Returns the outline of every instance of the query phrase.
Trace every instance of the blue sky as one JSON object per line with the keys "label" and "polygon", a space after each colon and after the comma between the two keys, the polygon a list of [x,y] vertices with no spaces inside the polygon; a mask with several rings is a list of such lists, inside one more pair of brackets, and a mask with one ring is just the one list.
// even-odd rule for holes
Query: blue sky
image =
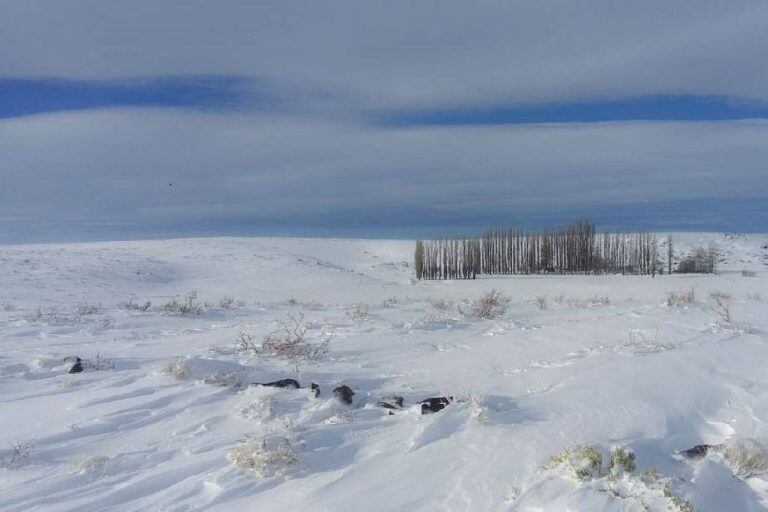
{"label": "blue sky", "polygon": [[763,198],[768,181],[768,68],[759,65],[768,50],[768,3],[761,0],[662,2],[597,1],[487,2],[475,5],[452,0],[439,4],[393,1],[383,5],[335,0],[320,5],[304,2],[227,0],[217,3],[184,0],[115,2],[35,0],[10,0],[0,5],[0,214],[0,241],[112,238],[201,234],[353,234],[357,236],[411,236],[474,229],[500,224],[541,226],[588,215],[605,228],[768,231],[768,209]]}

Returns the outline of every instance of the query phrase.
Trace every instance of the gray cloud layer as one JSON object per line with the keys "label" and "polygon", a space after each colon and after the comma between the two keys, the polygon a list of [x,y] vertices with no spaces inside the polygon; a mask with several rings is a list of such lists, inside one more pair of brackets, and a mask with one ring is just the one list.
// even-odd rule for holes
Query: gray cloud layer
{"label": "gray cloud layer", "polygon": [[[615,123],[489,127],[383,128],[299,118],[260,118],[237,116],[136,109],[36,116],[0,122],[0,217],[24,220],[28,226],[40,221],[161,223],[248,222],[252,227],[373,224],[440,225],[475,220],[485,224],[557,212],[579,212],[638,203],[670,203],[713,199],[730,204],[731,211],[763,195],[768,157],[768,122],[670,123]],[[678,222],[696,226],[696,217]]]}
{"label": "gray cloud layer", "polygon": [[105,2],[101,0],[8,0],[0,5],[0,76],[107,80],[157,76],[228,75],[249,79],[281,105],[268,114],[243,104],[239,113],[203,113],[172,109],[124,109],[40,115],[0,121],[0,232],[0,238],[11,239],[40,225],[246,225],[255,230],[277,226],[332,226],[481,225],[597,212],[605,220],[634,217],[624,223],[639,226],[659,212],[687,217],[663,225],[760,229],[768,220],[768,213],[760,201],[767,184],[768,124],[760,121],[693,123],[610,123],[553,125],[430,127],[377,127],[360,121],[369,111],[506,105],[664,94],[717,95],[768,103],[768,2],[761,0],[710,1],[485,1],[294,2],[286,0],[140,0]]}
{"label": "gray cloud layer", "polygon": [[461,0],[364,2],[349,0],[318,2],[282,0],[138,0],[105,2],[101,0],[14,0],[3,2],[0,17],[0,75],[105,78],[212,73],[249,76],[266,80],[280,90],[321,91],[357,106],[395,108],[562,100],[601,96],[625,96],[649,94],[716,94],[768,101],[768,66],[762,66],[768,47],[768,3],[763,0],[606,1],[534,0],[465,2]]}

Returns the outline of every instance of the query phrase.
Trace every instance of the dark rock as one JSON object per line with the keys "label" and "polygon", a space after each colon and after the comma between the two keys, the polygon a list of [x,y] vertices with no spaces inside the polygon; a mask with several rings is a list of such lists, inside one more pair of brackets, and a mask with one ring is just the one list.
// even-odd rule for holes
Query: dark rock
{"label": "dark rock", "polygon": [[429,398],[424,400],[420,402],[421,406],[421,414],[427,414],[437,412],[443,409],[448,405],[453,402],[453,397],[439,397]]}
{"label": "dark rock", "polygon": [[404,401],[403,397],[393,395],[384,397],[377,402],[377,406],[387,409],[402,409]]}
{"label": "dark rock", "polygon": [[683,451],[677,452],[677,454],[689,459],[694,459],[701,458],[707,455],[710,450],[718,448],[718,445],[713,445],[701,444],[688,449]]}
{"label": "dark rock", "polygon": [[83,372],[82,359],[78,357],[74,357],[74,359],[69,358],[67,359],[73,360],[75,361],[74,365],[71,367],[68,373],[71,374],[79,373]]}
{"label": "dark rock", "polygon": [[315,397],[319,397],[320,393],[320,390],[319,385],[318,385],[315,383],[311,383],[310,387]]}
{"label": "dark rock", "polygon": [[283,379],[281,380],[275,381],[267,383],[259,384],[263,386],[294,389],[298,389],[301,387],[298,381],[291,379]]}
{"label": "dark rock", "polygon": [[343,386],[336,387],[333,391],[334,396],[339,400],[344,403],[348,405],[352,404],[353,397],[355,394],[353,390],[347,385],[341,385]]}

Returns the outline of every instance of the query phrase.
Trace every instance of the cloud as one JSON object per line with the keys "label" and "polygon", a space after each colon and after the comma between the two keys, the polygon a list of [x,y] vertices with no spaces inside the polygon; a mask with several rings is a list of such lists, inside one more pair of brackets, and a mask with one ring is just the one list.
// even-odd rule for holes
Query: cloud
{"label": "cloud", "polygon": [[229,0],[221,3],[202,0],[140,0],[105,2],[98,0],[16,0],[1,3],[0,14],[0,77],[51,77],[98,80],[170,75],[232,75],[263,79],[283,91],[310,90],[338,100],[342,109],[412,109],[541,103],[668,94],[714,95],[768,102],[768,67],[759,65],[768,50],[768,4],[762,0],[684,0],[672,4],[663,0],[639,2],[548,0],[544,1],[418,2],[399,0],[377,3],[348,0],[317,2]]}
{"label": "cloud", "polygon": [[[650,215],[666,205],[669,212],[689,210],[685,217],[671,220],[679,226],[702,228],[718,220],[689,213],[692,207],[719,209],[719,225],[750,229],[768,220],[768,209],[757,201],[768,180],[765,164],[768,159],[768,121],[685,123],[608,123],[496,126],[422,127],[380,127],[297,117],[258,117],[179,111],[132,109],[43,115],[0,121],[0,217],[19,231],[36,225],[163,226],[169,231],[216,225],[251,233],[294,228],[380,227],[395,231],[410,227],[488,226],[503,223],[558,221],[589,213],[606,226],[623,211],[635,215],[623,224],[649,228],[670,222]],[[752,219],[743,219],[746,204],[752,204]]]}

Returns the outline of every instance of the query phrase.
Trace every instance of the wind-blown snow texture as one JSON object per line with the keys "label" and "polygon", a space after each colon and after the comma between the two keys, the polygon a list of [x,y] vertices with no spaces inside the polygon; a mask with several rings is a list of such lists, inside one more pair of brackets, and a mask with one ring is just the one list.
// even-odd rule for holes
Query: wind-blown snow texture
{"label": "wind-blown snow texture", "polygon": [[[671,480],[671,490],[700,511],[765,510],[767,483],[760,478],[738,479],[717,454],[692,463],[675,460],[673,453],[702,443],[715,444],[741,439],[768,440],[768,236],[676,235],[677,251],[715,239],[723,251],[722,273],[712,276],[521,276],[445,282],[414,282],[410,242],[239,238],[0,247],[0,460],[0,511],[272,510],[276,511],[591,510],[618,511],[642,510],[642,488],[610,494],[595,481],[581,482],[541,468],[550,456],[573,444],[590,443],[604,450],[622,443],[637,453],[637,474],[654,467]],[[304,313],[310,342],[331,338],[324,360],[296,363],[236,351],[240,331],[261,337],[280,326],[288,314]],[[261,478],[229,463],[228,452],[244,437],[288,440],[298,460]],[[494,288],[510,298],[506,313],[491,321],[472,317],[470,303]],[[160,313],[160,304],[195,289],[201,302],[212,303],[197,317]],[[95,358],[98,353],[115,367],[69,375],[65,357]],[[323,393],[246,385],[285,378],[318,383]],[[439,413],[421,416],[417,401],[446,394],[459,399]],[[404,396],[407,408],[392,415],[374,405],[378,398],[392,394]],[[710,292],[730,293],[731,324],[723,323]],[[665,303],[666,293],[694,288],[696,302],[672,307]],[[349,408],[332,398],[331,389],[343,383],[355,389],[355,404]],[[165,373],[169,362],[185,357],[186,380]],[[10,444],[24,440],[34,445],[28,457],[13,458]],[[132,298],[136,304],[153,301],[149,311],[121,309],[117,305]],[[236,300],[230,309],[218,306],[224,296]]]}

